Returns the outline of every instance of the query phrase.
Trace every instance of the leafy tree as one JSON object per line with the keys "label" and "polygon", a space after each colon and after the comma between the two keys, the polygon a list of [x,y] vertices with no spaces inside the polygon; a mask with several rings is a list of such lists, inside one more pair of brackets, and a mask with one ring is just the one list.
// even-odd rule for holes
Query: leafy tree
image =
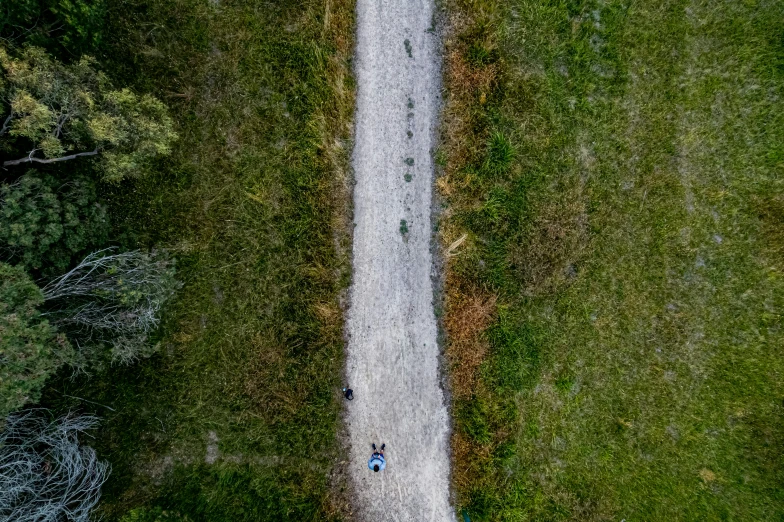
{"label": "leafy tree", "polygon": [[4,417],[12,411],[22,407],[25,403],[37,401],[46,378],[63,364],[73,361],[73,352],[65,337],[56,333],[55,328],[42,318],[38,308],[44,301],[44,295],[22,268],[0,263],[0,417]]}
{"label": "leafy tree", "polygon": [[77,55],[95,50],[100,42],[106,11],[105,1],[101,0],[15,0],[0,2],[0,37],[18,44],[23,42],[57,51],[62,55]]}
{"label": "leafy tree", "polygon": [[126,177],[144,175],[154,159],[169,154],[176,135],[165,105],[150,95],[139,96],[126,89],[114,90],[105,74],[95,71],[93,58],[83,57],[71,66],[53,59],[41,48],[25,46],[18,58],[12,57],[6,48],[0,46],[0,67],[5,77],[0,86],[0,96],[3,102],[0,132],[0,145],[9,151],[24,148],[25,156],[4,161],[4,167],[33,163],[51,163],[70,160],[80,157],[101,155],[104,179],[116,182]]}
{"label": "leafy tree", "polygon": [[85,355],[93,365],[101,363],[103,348],[108,347],[111,362],[129,363],[140,357],[149,356],[156,348],[148,344],[148,336],[159,324],[161,307],[181,285],[175,278],[174,264],[162,250],[149,253],[138,251],[112,253],[113,249],[106,249],[89,255],[76,267],[51,282],[43,288],[44,299],[52,304],[51,316],[56,324],[70,330],[75,338],[79,339]]}
{"label": "leafy tree", "polygon": [[50,175],[29,171],[14,183],[0,185],[0,255],[7,260],[19,262],[29,269],[39,269],[46,267],[44,273],[63,273],[70,265],[74,255],[87,249],[103,245],[108,237],[109,226],[106,209],[96,201],[95,185],[88,177],[76,176],[65,183]]}
{"label": "leafy tree", "polygon": [[9,416],[6,420],[4,430],[0,435],[0,520],[19,522],[89,522],[91,511],[99,501],[102,486],[111,471],[108,463],[99,461],[94,449],[79,444],[79,434],[97,426],[97,418],[90,416],[68,415],[54,421],[47,410],[34,410]]}

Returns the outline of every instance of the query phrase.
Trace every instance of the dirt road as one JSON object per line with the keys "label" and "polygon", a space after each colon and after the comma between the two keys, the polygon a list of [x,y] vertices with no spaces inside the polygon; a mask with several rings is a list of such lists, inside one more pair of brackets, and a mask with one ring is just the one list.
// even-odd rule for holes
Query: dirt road
{"label": "dirt road", "polygon": [[[358,86],[355,148],[352,162],[355,171],[353,273],[348,322],[347,376],[356,396],[346,410],[350,439],[351,474],[360,521],[453,521],[455,517],[449,502],[448,414],[439,380],[437,328],[433,302],[431,239],[432,235],[431,206],[435,128],[438,116],[440,74],[437,37],[433,29],[433,0],[358,0],[356,68]],[[387,470],[376,474],[367,468],[371,442],[386,443]]]}

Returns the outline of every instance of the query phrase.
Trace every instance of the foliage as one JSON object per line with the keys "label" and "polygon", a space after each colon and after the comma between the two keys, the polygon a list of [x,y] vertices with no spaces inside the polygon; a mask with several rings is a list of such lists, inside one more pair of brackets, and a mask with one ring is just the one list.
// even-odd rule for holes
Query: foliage
{"label": "foliage", "polygon": [[[782,301],[784,290],[781,225],[784,125],[781,24],[782,2],[595,1],[449,0],[454,36],[448,39],[446,76],[449,95],[445,107],[446,167],[437,183],[448,204],[439,227],[445,246],[466,235],[461,247],[447,259],[445,320],[454,396],[454,481],[459,504],[473,520],[779,520],[784,512],[784,407]],[[489,321],[465,332],[458,327],[471,325],[462,302],[496,302]],[[480,59],[477,48],[497,49],[497,61]]]}
{"label": "foliage", "polygon": [[100,497],[102,485],[109,476],[109,464],[98,460],[94,449],[79,444],[78,435],[96,427],[97,421],[96,417],[68,415],[52,421],[47,411],[35,410],[9,416],[0,437],[0,520],[19,522],[38,522],[44,520],[71,522],[88,522],[92,511]]}
{"label": "foliage", "polygon": [[[199,0],[125,0],[110,3],[112,44],[104,70],[140,91],[168,95],[181,138],[169,159],[148,177],[133,181],[133,192],[122,184],[108,186],[103,194],[114,223],[125,223],[148,244],[165,245],[176,253],[178,277],[186,283],[167,311],[155,337],[163,349],[129,369],[116,365],[92,376],[54,380],[44,401],[52,407],[115,408],[111,418],[96,436],[96,450],[110,456],[114,472],[105,487],[99,511],[107,520],[117,520],[133,509],[158,507],[197,520],[214,522],[336,520],[344,506],[339,475],[331,473],[342,452],[336,436],[340,415],[339,382],[342,364],[342,327],[338,296],[348,279],[348,242],[346,234],[347,174],[352,98],[350,71],[353,1],[285,0],[264,5],[248,0],[215,4]],[[203,462],[211,430],[219,440],[214,464]],[[91,401],[68,398],[59,392]]]}
{"label": "foliage", "polygon": [[101,246],[107,241],[109,226],[105,207],[97,202],[95,186],[91,180],[83,176],[72,176],[66,183],[48,174],[39,174],[30,170],[15,182],[0,184],[0,252],[6,260],[20,263],[29,269],[39,270],[46,266],[45,273],[62,273],[71,265],[73,256],[87,249]]}
{"label": "foliage", "polygon": [[103,35],[102,30],[105,13],[105,2],[101,0],[15,0],[0,3],[0,37],[18,44],[26,43],[56,51],[59,56],[79,55],[86,52],[92,52],[97,48]]}
{"label": "foliage", "polygon": [[40,47],[24,47],[18,57],[12,57],[7,49],[0,47],[0,62],[5,78],[1,85],[4,121],[0,133],[1,144],[8,152],[24,147],[25,156],[4,162],[5,167],[27,163],[50,163],[100,154],[104,179],[117,182],[126,177],[138,177],[148,171],[155,159],[169,154],[176,135],[165,105],[153,96],[135,94],[128,89],[115,90],[105,75],[95,70],[95,61],[86,55],[72,65],[66,65],[52,58]]}
{"label": "foliage", "polygon": [[154,251],[150,253],[139,251],[112,253],[114,249],[110,248],[90,254],[71,270],[48,283],[43,289],[44,298],[53,308],[49,313],[57,325],[68,328],[74,337],[80,340],[79,344],[84,354],[96,364],[100,358],[99,354],[89,352],[108,345],[112,362],[129,363],[141,357],[149,356],[156,349],[148,344],[148,335],[158,327],[162,307],[181,285],[176,279],[174,265],[164,251]]}
{"label": "foliage", "polygon": [[43,294],[22,268],[0,263],[0,413],[3,417],[28,403],[37,401],[46,378],[60,366],[73,360],[73,353],[68,343],[62,335],[58,335],[55,330],[41,315],[37,308],[43,303]]}

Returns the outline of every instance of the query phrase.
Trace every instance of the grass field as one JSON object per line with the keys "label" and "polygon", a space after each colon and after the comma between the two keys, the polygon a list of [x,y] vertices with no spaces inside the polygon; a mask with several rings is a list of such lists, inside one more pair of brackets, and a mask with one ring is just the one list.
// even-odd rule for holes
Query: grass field
{"label": "grass field", "polygon": [[[348,283],[347,170],[353,91],[349,70],[353,25],[353,4],[343,0],[260,3],[245,1],[150,0],[109,1],[102,60],[112,77],[142,92],[152,92],[170,105],[180,138],[172,159],[160,164],[154,176],[105,190],[119,234],[128,244],[172,248],[185,286],[167,316],[159,337],[160,353],[131,367],[117,367],[87,379],[60,378],[48,386],[43,403],[60,411],[69,408],[96,412],[104,419],[93,445],[113,466],[98,514],[113,521],[134,510],[132,520],[332,520],[345,512],[341,477],[334,472],[342,450],[337,438],[342,364],[342,323],[339,296]],[[155,518],[161,508],[172,518]]]}
{"label": "grass field", "polygon": [[447,101],[439,188],[446,203],[441,225],[443,243],[448,247],[446,323],[456,426],[453,440],[455,484],[460,505],[475,520],[776,520],[784,517],[784,368],[782,331],[784,226],[784,2],[617,1],[451,0],[446,60]]}

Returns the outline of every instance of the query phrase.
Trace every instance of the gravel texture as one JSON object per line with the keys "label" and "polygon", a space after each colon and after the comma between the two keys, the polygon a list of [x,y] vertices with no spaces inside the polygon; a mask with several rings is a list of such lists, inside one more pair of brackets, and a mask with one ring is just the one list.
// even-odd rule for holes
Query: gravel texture
{"label": "gravel texture", "polygon": [[[449,422],[444,393],[440,385],[439,350],[434,309],[433,260],[431,252],[433,160],[439,106],[440,70],[439,41],[433,26],[435,4],[430,0],[357,0],[357,96],[355,148],[353,158],[355,180],[354,211],[353,277],[347,326],[348,339],[347,378],[356,398],[346,406],[350,441],[350,472],[359,521],[455,521],[449,495]],[[386,444],[387,469],[376,474],[367,467],[372,442]]]}

